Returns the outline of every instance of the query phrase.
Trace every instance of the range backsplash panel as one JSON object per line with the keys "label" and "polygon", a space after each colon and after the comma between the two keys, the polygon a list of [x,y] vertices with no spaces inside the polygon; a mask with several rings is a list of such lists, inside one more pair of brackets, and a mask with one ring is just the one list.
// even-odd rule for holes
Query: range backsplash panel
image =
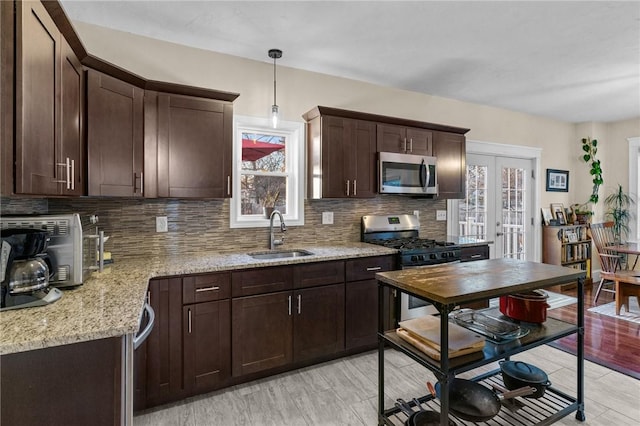
{"label": "range backsplash panel", "polygon": [[[175,254],[199,254],[207,252],[214,253],[229,251],[254,251],[268,248],[268,228],[229,228],[230,204],[228,200],[131,199],[109,198],[83,198],[57,198],[45,199],[1,198],[0,214],[77,212],[82,215],[96,214],[99,218],[99,226],[110,238],[104,249],[111,252],[114,259],[145,256],[159,256]],[[412,213],[415,209],[420,212],[421,236],[425,238],[446,239],[446,221],[435,221],[436,210],[446,210],[446,200],[413,199],[400,196],[385,195],[372,199],[334,200],[305,200],[305,226],[289,226],[285,236],[285,247],[294,248],[298,245],[313,244],[329,245],[360,241],[360,217],[367,214]],[[155,216],[168,216],[168,233],[155,233]],[[334,212],[334,225],[321,225],[322,212]]]}

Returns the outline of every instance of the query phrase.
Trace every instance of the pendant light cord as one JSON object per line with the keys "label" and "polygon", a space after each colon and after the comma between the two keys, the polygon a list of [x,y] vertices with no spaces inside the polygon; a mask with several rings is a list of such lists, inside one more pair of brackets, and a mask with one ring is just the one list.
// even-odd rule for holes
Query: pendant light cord
{"label": "pendant light cord", "polygon": [[277,59],[275,55],[274,57],[274,94],[274,105],[277,105],[276,98],[276,59]]}

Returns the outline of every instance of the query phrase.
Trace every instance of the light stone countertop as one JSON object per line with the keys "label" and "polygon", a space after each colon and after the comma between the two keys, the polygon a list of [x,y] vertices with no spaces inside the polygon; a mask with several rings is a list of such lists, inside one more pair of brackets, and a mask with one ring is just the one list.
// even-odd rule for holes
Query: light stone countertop
{"label": "light stone countertop", "polygon": [[[0,312],[0,355],[137,333],[149,281],[153,277],[172,276],[269,266],[294,264],[382,255],[395,254],[396,250],[365,243],[352,243],[344,246],[305,246],[285,247],[281,250],[300,249],[311,251],[313,255],[303,257],[268,260],[255,260],[246,253],[209,253],[196,256],[174,256],[163,258],[145,258],[117,261],[102,272],[95,272],[83,285],[71,290],[64,290],[62,298],[49,305]],[[265,251],[257,248],[256,252]]]}

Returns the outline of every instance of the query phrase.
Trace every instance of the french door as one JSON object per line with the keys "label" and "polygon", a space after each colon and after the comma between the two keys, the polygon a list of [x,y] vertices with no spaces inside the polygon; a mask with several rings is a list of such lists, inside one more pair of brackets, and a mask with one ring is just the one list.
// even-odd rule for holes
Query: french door
{"label": "french door", "polygon": [[457,235],[479,238],[494,242],[491,258],[506,257],[527,260],[534,260],[534,238],[533,203],[534,197],[532,173],[534,166],[534,160],[481,154],[467,154],[467,169],[466,196],[465,200],[457,200],[457,208],[453,206],[457,221]]}

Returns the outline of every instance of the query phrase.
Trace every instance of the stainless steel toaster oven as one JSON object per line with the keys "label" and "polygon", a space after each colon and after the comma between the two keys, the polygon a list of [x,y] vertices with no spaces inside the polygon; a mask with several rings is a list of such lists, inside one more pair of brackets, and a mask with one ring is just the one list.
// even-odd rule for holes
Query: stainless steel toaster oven
{"label": "stainless steel toaster oven", "polygon": [[51,259],[54,273],[50,281],[50,285],[61,288],[81,285],[87,278],[92,271],[100,269],[103,263],[104,243],[104,233],[98,229],[96,216],[81,216],[77,214],[53,214],[51,215],[3,216],[0,220],[1,229],[16,228],[27,228],[45,230],[49,233],[50,239],[47,249],[47,253]]}

